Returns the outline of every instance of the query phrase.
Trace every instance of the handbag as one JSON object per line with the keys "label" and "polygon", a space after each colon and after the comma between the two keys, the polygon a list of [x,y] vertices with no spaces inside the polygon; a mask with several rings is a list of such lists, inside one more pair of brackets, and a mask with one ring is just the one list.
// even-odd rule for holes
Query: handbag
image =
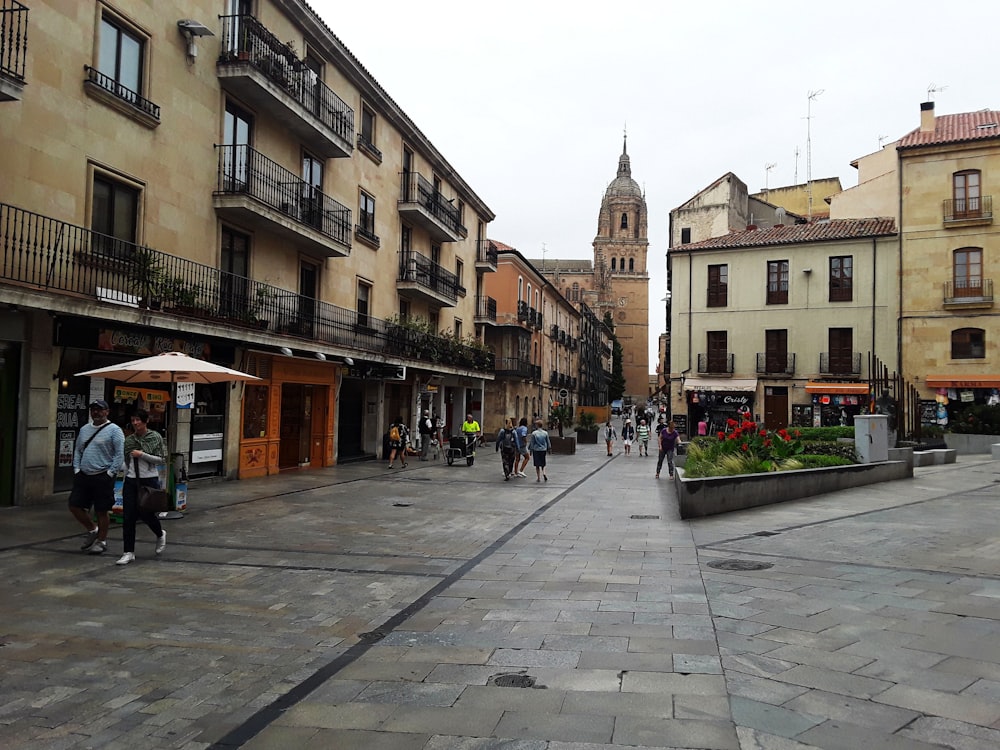
{"label": "handbag", "polygon": [[[169,498],[168,494],[165,490],[142,485],[138,485],[137,500],[138,509],[143,512],[152,513],[161,513],[169,510]],[[138,459],[133,457],[137,485],[139,482],[139,476]]]}

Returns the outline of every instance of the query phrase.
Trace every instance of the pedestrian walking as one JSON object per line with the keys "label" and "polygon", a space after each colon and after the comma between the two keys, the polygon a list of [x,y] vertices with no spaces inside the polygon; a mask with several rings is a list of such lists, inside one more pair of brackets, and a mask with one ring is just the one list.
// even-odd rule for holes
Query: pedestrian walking
{"label": "pedestrian walking", "polygon": [[675,469],[674,460],[677,442],[679,438],[679,434],[675,429],[674,421],[670,421],[663,430],[661,430],[658,438],[659,450],[655,478],[659,478],[664,458],[667,458],[669,477],[673,478]]}
{"label": "pedestrian walking", "polygon": [[156,513],[140,509],[138,499],[140,487],[160,488],[158,466],[165,463],[166,452],[162,436],[158,432],[148,429],[149,412],[139,408],[131,418],[132,433],[124,438],[124,464],[126,472],[123,488],[123,555],[117,560],[116,565],[127,565],[135,560],[136,525],[138,520],[142,520],[156,536],[155,554],[160,555],[166,547],[166,534]]}
{"label": "pedestrian walking", "polygon": [[542,419],[537,419],[535,423],[535,429],[529,436],[531,454],[536,472],[536,482],[547,481],[547,476],[545,471],[547,454],[551,449],[551,443],[548,432],[544,430]]}
{"label": "pedestrian walking", "polygon": [[[124,433],[119,426],[109,421],[109,405],[105,400],[99,399],[92,402],[89,407],[91,421],[80,428],[73,455],[73,487],[68,501],[70,512],[87,531],[84,542],[80,549],[90,554],[103,554],[107,548],[107,536],[110,524],[109,514],[114,504],[114,481],[124,462]],[[91,509],[96,519],[96,526],[91,516]]]}
{"label": "pedestrian walking", "polygon": [[517,430],[520,440],[519,457],[520,467],[515,462],[516,476],[526,478],[525,470],[530,460],[530,452],[528,444],[528,434],[529,434],[527,418],[522,417],[519,422]]}
{"label": "pedestrian walking", "polygon": [[430,414],[430,410],[425,410],[419,422],[418,429],[421,439],[421,446],[420,461],[427,461],[435,426]]}
{"label": "pedestrian walking", "polygon": [[389,446],[390,450],[389,465],[390,469],[394,468],[394,461],[398,454],[403,468],[407,467],[406,454],[406,447],[408,440],[408,430],[401,416],[398,416],[394,422],[389,426]]}
{"label": "pedestrian walking", "polygon": [[646,419],[640,419],[640,423],[636,429],[636,434],[638,445],[638,451],[640,456],[648,456],[648,447],[650,435],[650,431]]}
{"label": "pedestrian walking", "polygon": [[519,457],[520,439],[512,419],[507,417],[503,428],[498,431],[496,442],[496,451],[501,453],[503,471],[505,481],[509,480],[512,475],[516,476],[515,465]]}
{"label": "pedestrian walking", "polygon": [[610,419],[606,423],[604,430],[604,438],[606,443],[607,453],[608,456],[612,456],[613,443],[617,438],[617,433]]}
{"label": "pedestrian walking", "polygon": [[466,450],[474,455],[476,444],[481,435],[482,430],[477,420],[475,420],[472,414],[468,413],[461,427],[461,431],[466,440]]}
{"label": "pedestrian walking", "polygon": [[630,418],[626,420],[622,430],[622,437],[625,455],[629,457],[632,444],[635,439],[636,432],[631,420]]}

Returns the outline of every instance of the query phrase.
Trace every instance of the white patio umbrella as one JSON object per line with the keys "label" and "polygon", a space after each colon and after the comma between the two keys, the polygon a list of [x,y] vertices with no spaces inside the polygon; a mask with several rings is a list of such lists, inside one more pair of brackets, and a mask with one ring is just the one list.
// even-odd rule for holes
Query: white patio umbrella
{"label": "white patio umbrella", "polygon": [[[186,355],[181,352],[169,352],[75,374],[78,376],[103,377],[125,383],[168,383],[171,388],[171,399],[176,402],[176,383],[197,383],[206,384],[224,382],[261,380],[258,377]],[[176,421],[172,418],[168,438],[168,450],[172,456],[176,451]]]}

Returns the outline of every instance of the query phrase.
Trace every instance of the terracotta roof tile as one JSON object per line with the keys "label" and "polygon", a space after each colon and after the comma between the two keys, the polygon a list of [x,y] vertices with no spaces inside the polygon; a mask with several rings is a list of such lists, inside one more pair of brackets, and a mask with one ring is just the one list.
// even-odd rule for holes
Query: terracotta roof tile
{"label": "terracotta roof tile", "polygon": [[974,112],[935,116],[935,130],[923,132],[918,128],[903,136],[898,143],[898,148],[902,149],[930,145],[982,140],[1000,137],[1000,112],[991,110],[983,110]]}
{"label": "terracotta roof tile", "polygon": [[516,248],[499,241],[490,239],[492,240],[487,240],[493,243],[498,251],[499,252],[505,252],[516,251]]}
{"label": "terracotta roof tile", "polygon": [[894,218],[867,218],[865,219],[846,219],[732,232],[726,235],[671,248],[670,252],[675,253],[705,249],[744,248],[855,239],[876,236],[890,236],[896,234]]}

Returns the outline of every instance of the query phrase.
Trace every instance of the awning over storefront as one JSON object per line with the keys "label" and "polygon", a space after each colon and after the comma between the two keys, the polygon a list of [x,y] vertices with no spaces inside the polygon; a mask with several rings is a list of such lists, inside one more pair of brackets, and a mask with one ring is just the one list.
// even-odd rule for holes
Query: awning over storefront
{"label": "awning over storefront", "polygon": [[716,379],[704,378],[689,378],[684,381],[684,391],[717,391],[740,392],[752,392],[756,390],[758,381],[755,379],[730,379],[720,378]]}
{"label": "awning over storefront", "polygon": [[1000,388],[1000,375],[987,375],[977,376],[969,375],[967,376],[957,375],[938,376],[930,375],[926,377],[925,384],[929,388]]}
{"label": "awning over storefront", "polygon": [[815,381],[808,381],[805,386],[806,392],[813,394],[852,395],[866,395],[870,392],[868,383],[834,383]]}

